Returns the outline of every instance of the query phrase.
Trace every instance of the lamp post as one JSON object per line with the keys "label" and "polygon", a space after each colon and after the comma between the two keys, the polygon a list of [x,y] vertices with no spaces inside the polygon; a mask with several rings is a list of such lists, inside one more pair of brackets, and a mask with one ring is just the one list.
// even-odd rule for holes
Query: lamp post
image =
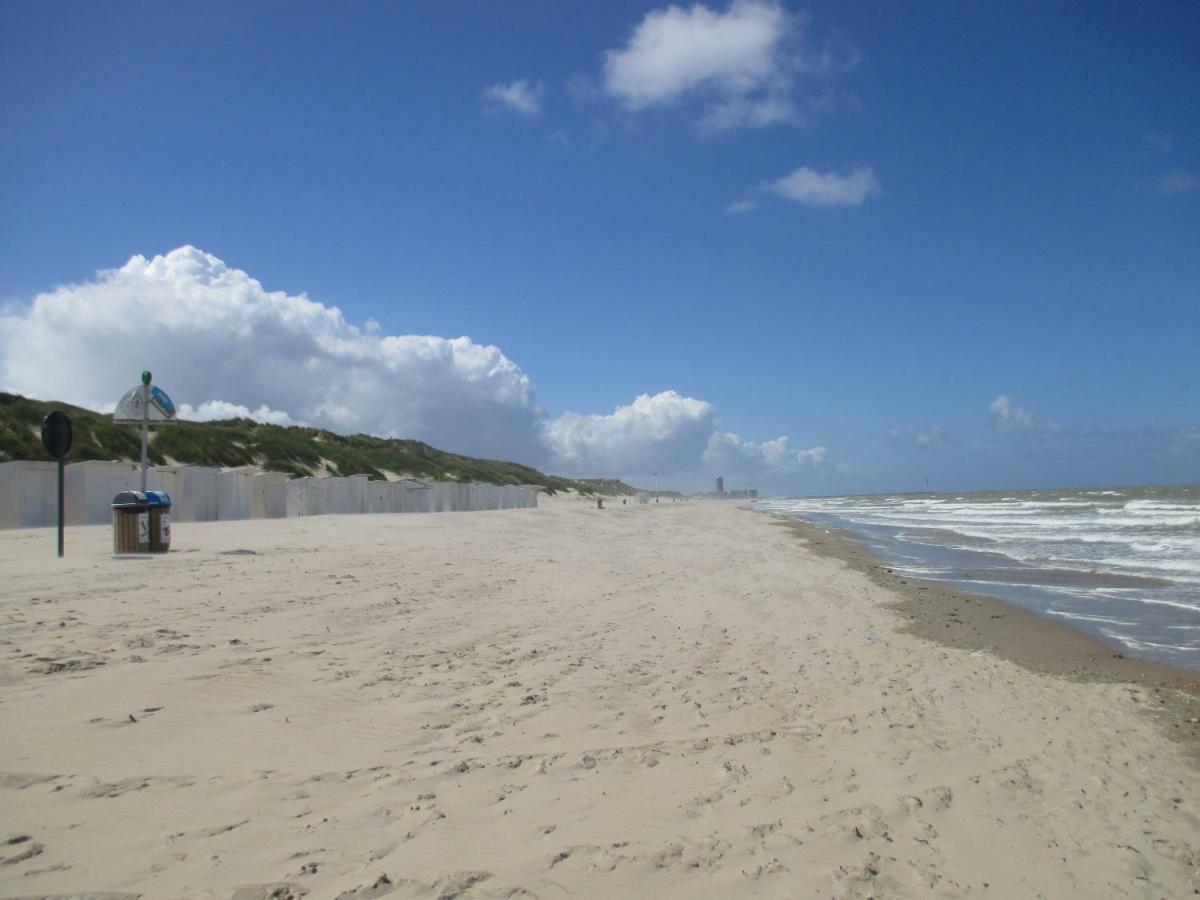
{"label": "lamp post", "polygon": [[167,394],[152,383],[152,374],[148,371],[142,371],[141,384],[133,388],[122,397],[113,415],[114,423],[134,425],[140,427],[141,435],[141,475],[140,484],[144,494],[147,487],[149,436],[149,428],[151,424],[167,424],[175,421],[176,411],[173,403]]}
{"label": "lamp post", "polygon": [[147,491],[148,451],[150,388],[152,376],[149,370],[143,372],[141,377],[142,385],[142,404],[141,439],[141,466],[140,489],[143,494]]}

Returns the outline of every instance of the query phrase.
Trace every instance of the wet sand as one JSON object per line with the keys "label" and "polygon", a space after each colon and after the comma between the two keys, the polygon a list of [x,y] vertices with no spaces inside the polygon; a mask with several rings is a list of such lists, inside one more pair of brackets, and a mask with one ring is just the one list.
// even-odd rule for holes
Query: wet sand
{"label": "wet sand", "polygon": [[1029,670],[1074,679],[1141,685],[1152,693],[1154,712],[1169,737],[1184,742],[1200,765],[1200,672],[1128,656],[1089,633],[990,596],[962,590],[942,582],[917,578],[894,572],[891,564],[872,553],[851,531],[771,513],[777,524],[792,531],[805,545],[823,555],[840,560],[897,595],[893,607],[907,619],[901,630],[950,646],[970,650],[986,650]]}

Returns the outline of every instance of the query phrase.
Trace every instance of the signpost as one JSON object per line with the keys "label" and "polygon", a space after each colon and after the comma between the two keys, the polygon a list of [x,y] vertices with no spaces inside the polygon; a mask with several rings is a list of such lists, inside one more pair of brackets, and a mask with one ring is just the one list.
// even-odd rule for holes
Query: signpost
{"label": "signpost", "polygon": [[118,404],[113,416],[114,423],[139,425],[141,429],[141,491],[145,494],[147,487],[149,424],[165,424],[175,422],[176,411],[173,402],[167,394],[159,388],[151,384],[152,377],[151,372],[145,370],[142,374],[142,384],[131,389],[122,398]]}
{"label": "signpost", "polygon": [[58,557],[64,557],[64,529],[65,513],[64,490],[64,474],[65,458],[71,447],[73,439],[73,431],[69,418],[60,411],[51,411],[42,422],[42,442],[45,449],[58,463],[57,481],[58,493]]}

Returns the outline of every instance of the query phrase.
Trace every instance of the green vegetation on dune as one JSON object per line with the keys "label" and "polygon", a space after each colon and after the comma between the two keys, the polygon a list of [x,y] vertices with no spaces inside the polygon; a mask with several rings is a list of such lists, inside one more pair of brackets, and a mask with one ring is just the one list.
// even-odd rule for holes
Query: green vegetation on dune
{"label": "green vegetation on dune", "polygon": [[[240,418],[217,422],[182,422],[154,429],[149,455],[153,464],[177,463],[210,466],[256,465],[302,477],[324,469],[338,475],[364,474],[383,479],[385,471],[428,479],[540,485],[551,491],[571,489],[593,494],[612,480],[576,481],[548,475],[518,463],[473,458],[445,452],[418,441],[380,438],[362,434],[346,436],[318,429],[267,425]],[[40,443],[40,422],[53,408],[68,413],[74,429],[74,443],[67,461],[140,459],[140,439],[137,427],[113,424],[111,416],[62,403],[39,401],[0,392],[0,460],[49,460]]]}
{"label": "green vegetation on dune", "polygon": [[632,495],[638,493],[637,489],[617,479],[596,478],[594,479],[579,479],[580,483],[587,486],[588,492],[606,495]]}

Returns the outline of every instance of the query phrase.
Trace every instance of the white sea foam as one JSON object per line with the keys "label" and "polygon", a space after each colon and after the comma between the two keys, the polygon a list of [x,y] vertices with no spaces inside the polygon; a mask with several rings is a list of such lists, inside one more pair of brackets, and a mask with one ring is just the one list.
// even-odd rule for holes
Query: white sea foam
{"label": "white sea foam", "polygon": [[1149,605],[1164,606],[1172,607],[1192,611],[1190,612],[1200,613],[1200,604],[1192,604],[1180,601],[1139,597],[1133,598],[1136,602]]}
{"label": "white sea foam", "polygon": [[[1006,596],[1019,587],[1023,600],[1044,611],[1085,628],[1107,628],[1138,645],[1144,653],[1190,650],[1176,646],[1170,637],[1183,635],[1175,627],[1191,629],[1200,610],[1200,488],[1139,488],[968,495],[918,495],[775,500],[761,507],[844,525],[868,537],[872,547],[896,559],[896,571],[911,576],[962,582],[967,571],[978,588]],[[1099,576],[1095,585],[1030,584],[1047,579],[1040,574],[1023,581],[1020,572],[1024,566],[1070,570]],[[1159,579],[1133,588],[1102,587],[1105,574]]]}
{"label": "white sea foam", "polygon": [[1118,641],[1133,650],[1151,651],[1156,650],[1174,652],[1200,652],[1200,647],[1183,646],[1166,643],[1155,642],[1136,638],[1132,636],[1113,631],[1109,629],[1101,628],[1101,632],[1111,639]]}
{"label": "white sea foam", "polygon": [[1200,560],[1181,560],[1155,559],[1143,557],[1109,557],[1096,561],[1100,565],[1128,571],[1133,570],[1153,573],[1162,577],[1169,577],[1173,580],[1184,580],[1195,583],[1200,583]]}
{"label": "white sea foam", "polygon": [[1136,626],[1138,622],[1108,617],[1069,612],[1055,609],[1049,609],[1046,614],[1067,618],[1072,620],[1103,624],[1107,624],[1123,626]]}

